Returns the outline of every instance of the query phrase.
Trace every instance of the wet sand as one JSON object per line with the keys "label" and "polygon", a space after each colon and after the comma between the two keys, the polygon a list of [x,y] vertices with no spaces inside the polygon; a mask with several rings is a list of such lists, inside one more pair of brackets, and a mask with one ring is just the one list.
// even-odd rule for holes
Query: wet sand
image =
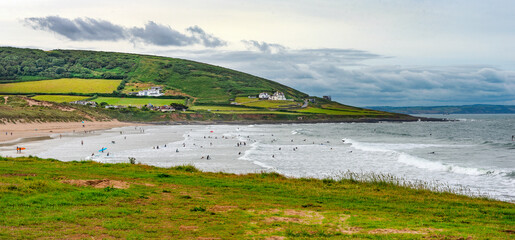
{"label": "wet sand", "polygon": [[111,128],[127,126],[142,125],[144,124],[140,124],[121,122],[115,120],[113,121],[84,121],[84,123],[80,122],[56,122],[34,123],[15,123],[0,124],[0,142],[3,145],[8,144],[12,144],[37,140],[41,140],[49,137],[54,134],[78,132],[111,129]]}

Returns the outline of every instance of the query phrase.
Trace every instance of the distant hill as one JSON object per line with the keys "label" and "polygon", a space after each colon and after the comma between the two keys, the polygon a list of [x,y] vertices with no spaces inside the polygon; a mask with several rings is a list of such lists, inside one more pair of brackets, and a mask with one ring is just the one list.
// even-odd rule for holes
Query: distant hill
{"label": "distant hill", "polygon": [[75,50],[58,50],[46,51],[35,49],[24,49],[8,47],[0,47],[0,83],[7,83],[50,79],[71,78],[94,79],[122,79],[130,86],[121,85],[118,90],[133,89],[150,84],[163,86],[166,91],[171,94],[188,96],[194,98],[196,102],[205,103],[229,104],[231,99],[239,96],[256,95],[262,92],[282,91],[289,98],[299,100],[309,95],[279,83],[234,70],[207,64],[181,59],[155,56],[121,53]]}
{"label": "distant hill", "polygon": [[395,107],[383,106],[367,107],[370,109],[405,114],[515,114],[515,105],[489,105],[478,104],[474,105],[452,106],[427,106],[405,107]]}

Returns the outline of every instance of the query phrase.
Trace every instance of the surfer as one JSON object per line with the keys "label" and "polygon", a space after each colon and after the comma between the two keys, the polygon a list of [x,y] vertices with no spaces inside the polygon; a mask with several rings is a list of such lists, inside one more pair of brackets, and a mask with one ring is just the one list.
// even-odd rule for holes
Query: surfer
{"label": "surfer", "polygon": [[512,135],[512,141],[515,141],[515,135]]}
{"label": "surfer", "polygon": [[210,160],[210,156],[208,154],[206,158],[208,160]]}
{"label": "surfer", "polygon": [[83,145],[83,140],[81,140],[81,145]]}
{"label": "surfer", "polygon": [[179,152],[178,148],[177,150],[176,148],[176,152]]}

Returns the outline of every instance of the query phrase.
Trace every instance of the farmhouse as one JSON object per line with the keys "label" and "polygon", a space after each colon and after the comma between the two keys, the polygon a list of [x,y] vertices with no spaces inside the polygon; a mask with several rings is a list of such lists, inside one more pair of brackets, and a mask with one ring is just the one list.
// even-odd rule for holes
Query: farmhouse
{"label": "farmhouse", "polygon": [[269,100],[286,100],[286,98],[284,94],[284,93],[277,91],[273,94],[273,95],[269,97]]}
{"label": "farmhouse", "polygon": [[259,94],[259,99],[261,99],[265,100],[269,99],[270,95],[268,93],[264,92],[263,92]]}
{"label": "farmhouse", "polygon": [[160,91],[162,91],[162,87],[152,87],[147,90],[138,91],[137,96],[151,96],[155,97],[165,95]]}
{"label": "farmhouse", "polygon": [[92,101],[86,101],[80,100],[78,101],[73,101],[69,103],[74,104],[85,105],[89,105],[93,107],[96,107],[97,103]]}

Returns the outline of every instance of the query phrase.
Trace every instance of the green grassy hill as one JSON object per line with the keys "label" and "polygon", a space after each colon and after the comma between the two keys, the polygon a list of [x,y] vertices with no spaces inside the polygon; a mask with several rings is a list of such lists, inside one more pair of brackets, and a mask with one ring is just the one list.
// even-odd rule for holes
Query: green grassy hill
{"label": "green grassy hill", "polygon": [[[285,93],[287,97],[299,100],[308,95],[294,89],[272,81],[229,69],[202,63],[181,59],[143,55],[75,50],[59,50],[45,51],[34,49],[23,49],[4,47],[0,49],[0,82],[7,83],[48,79],[70,78],[87,79],[121,79],[125,80],[118,90],[123,90],[125,84],[129,85],[143,83],[162,86],[171,94],[182,94],[190,96],[200,103],[224,103],[229,104],[229,100],[238,96],[256,95],[264,91],[270,92],[275,91],[280,91]],[[6,93],[1,88],[0,92]]]}
{"label": "green grassy hill", "polygon": [[[136,109],[125,109],[102,113],[123,121],[193,121],[219,120],[224,121],[249,120],[268,121],[272,120],[289,121],[322,121],[386,120],[391,119],[412,121],[417,119],[410,116],[348,106],[321,98],[313,97],[289,87],[273,81],[225,68],[192,61],[174,58],[121,53],[74,50],[58,50],[46,51],[34,49],[23,49],[7,47],[0,47],[0,95],[22,95],[45,101],[63,102],[63,99],[76,99],[76,96],[84,96],[88,100],[95,101],[99,104],[118,104],[125,107],[146,104],[167,105],[173,103],[183,103],[189,107],[189,111],[182,114],[142,113]],[[131,94],[154,86],[162,87],[164,95],[158,98],[136,98]],[[256,96],[263,91],[271,94],[276,91],[283,92],[288,101],[259,100],[248,96]],[[12,119],[13,116],[0,112],[0,119]],[[308,98],[313,100],[306,104]]]}

